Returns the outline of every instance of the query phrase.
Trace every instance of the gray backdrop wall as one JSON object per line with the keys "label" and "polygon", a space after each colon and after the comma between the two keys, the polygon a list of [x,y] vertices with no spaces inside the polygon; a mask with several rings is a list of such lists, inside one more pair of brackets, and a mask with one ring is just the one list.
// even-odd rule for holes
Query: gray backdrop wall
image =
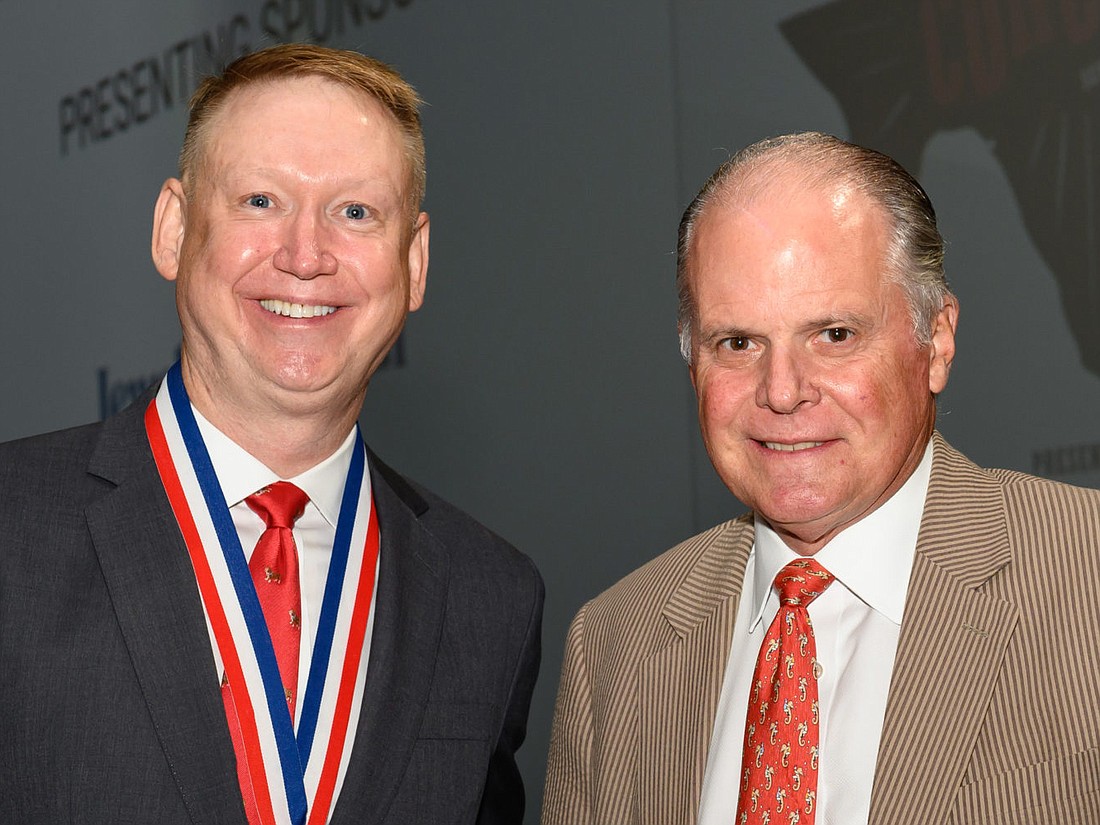
{"label": "gray backdrop wall", "polygon": [[1020,468],[1090,486],[1100,485],[1100,346],[1097,217],[1100,126],[1100,5],[1093,0],[850,0],[755,3],[703,0],[519,3],[502,0],[184,0],[171,4],[111,0],[95,4],[0,0],[2,193],[0,211],[5,304],[0,347],[9,380],[0,395],[0,440],[90,421],[118,408],[174,361],[178,344],[171,286],[156,276],[147,251],[153,199],[173,167],[195,76],[247,49],[302,38],[364,51],[399,66],[426,98],[432,252],[427,305],[409,324],[399,349],[372,384],[362,422],[372,446],[393,464],[475,514],[535,558],[548,583],[544,664],[522,760],[536,816],[565,626],[579,604],[674,542],[740,511],[712,473],[697,434],[693,397],[675,345],[674,245],[679,214],[711,170],[739,146],[769,134],[805,129],[829,130],[894,154],[921,178],[936,204],[949,245],[947,270],[963,306],[959,359],[940,407],[940,426],[954,443],[982,463]]}

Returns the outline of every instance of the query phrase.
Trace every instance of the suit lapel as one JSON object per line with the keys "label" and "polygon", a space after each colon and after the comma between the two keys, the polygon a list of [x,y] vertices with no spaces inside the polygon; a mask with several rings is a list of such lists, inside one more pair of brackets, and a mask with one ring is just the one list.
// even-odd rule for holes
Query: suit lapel
{"label": "suit lapel", "polygon": [[869,823],[909,822],[915,811],[925,825],[945,822],[960,784],[1006,649],[1017,624],[1017,607],[984,594],[982,585],[1012,560],[1004,517],[1002,492],[998,484],[935,435],[933,466],[915,557],[888,700],[873,787]]}
{"label": "suit lapel", "polygon": [[637,779],[638,821],[647,825],[688,825],[695,822],[699,807],[703,775],[729,651],[745,567],[753,541],[752,521],[746,518],[718,528],[701,537],[701,547],[690,569],[662,609],[665,638],[655,653],[640,664],[638,675],[638,730]]}
{"label": "suit lapel", "polygon": [[380,568],[365,692],[348,770],[333,813],[332,825],[381,823],[397,791],[414,747],[428,699],[442,627],[448,575],[448,558],[442,545],[416,520],[428,506],[397,474],[370,456],[372,488],[381,533]]}
{"label": "suit lapel", "polygon": [[88,527],[100,563],[120,629],[164,753],[190,817],[196,823],[246,823],[236,776],[235,760],[225,718],[204,615],[189,557],[160,481],[144,431],[142,416],[152,394],[147,394],[122,414],[105,422],[88,471],[117,486],[85,509]]}

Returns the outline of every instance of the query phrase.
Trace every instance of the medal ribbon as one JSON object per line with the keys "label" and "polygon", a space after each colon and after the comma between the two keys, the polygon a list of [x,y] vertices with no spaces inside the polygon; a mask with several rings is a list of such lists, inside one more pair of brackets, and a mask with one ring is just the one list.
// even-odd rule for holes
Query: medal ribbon
{"label": "medal ribbon", "polygon": [[[165,377],[171,409],[161,411],[159,394],[146,411],[146,428],[158,470],[190,554],[204,604],[240,719],[244,748],[262,823],[305,825],[322,825],[327,821],[349,732],[350,715],[363,690],[361,661],[370,620],[380,538],[373,501],[362,553],[355,581],[346,581],[353,535],[364,532],[359,514],[366,452],[360,437],[353,452],[346,481],[296,737],[288,713],[275,655],[239,538],[193,413],[178,361]],[[198,525],[177,467],[191,471],[205,507],[197,511]],[[235,600],[224,606],[217,584],[219,568],[231,582]],[[320,725],[322,762],[319,770],[306,772]],[[260,726],[254,705],[262,695],[266,710]],[[282,789],[286,806],[273,804],[272,793]],[[333,647],[345,650],[343,661],[332,662]],[[166,435],[165,424],[175,425],[174,440]],[[334,646],[335,638],[346,636],[347,645]],[[208,544],[220,545],[220,559]]]}

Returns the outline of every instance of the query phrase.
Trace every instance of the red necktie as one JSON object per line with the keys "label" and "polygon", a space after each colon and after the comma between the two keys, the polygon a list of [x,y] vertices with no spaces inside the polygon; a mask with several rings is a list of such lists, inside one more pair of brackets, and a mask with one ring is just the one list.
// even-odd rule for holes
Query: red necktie
{"label": "red necktie", "polygon": [[309,499],[304,492],[289,482],[279,481],[246,498],[246,504],[265,521],[266,526],[249,561],[249,567],[271,638],[284,688],[290,714],[293,719],[298,679],[298,666],[300,643],[300,618],[301,614],[298,560],[292,529],[295,522],[302,514]]}
{"label": "red necktie", "polygon": [[[245,499],[247,505],[264,520],[266,528],[260,537],[249,561],[249,568],[270,635],[287,701],[288,712],[293,720],[298,677],[298,665],[300,645],[300,592],[297,553],[292,531],[294,523],[302,514],[309,500],[304,492],[289,482],[279,481]],[[237,771],[249,825],[258,825],[259,819],[253,790],[248,772],[243,740],[232,694],[223,677],[222,694],[237,761]]]}
{"label": "red necktie", "polygon": [[781,605],[765,636],[755,668],[748,704],[736,825],[811,825],[816,817],[819,719],[816,648],[807,607],[834,579],[814,559],[802,559],[784,566],[774,581]]}

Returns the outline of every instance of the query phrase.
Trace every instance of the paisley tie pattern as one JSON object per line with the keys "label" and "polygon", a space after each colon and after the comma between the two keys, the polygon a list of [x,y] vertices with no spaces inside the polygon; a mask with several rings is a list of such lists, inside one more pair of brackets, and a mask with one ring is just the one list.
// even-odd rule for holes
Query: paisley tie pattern
{"label": "paisley tie pattern", "polygon": [[789,563],[777,574],[774,584],[780,599],[780,609],[767,631],[757,661],[749,698],[736,825],[811,825],[815,821],[819,748],[818,728],[819,716],[817,683],[820,667],[807,607],[834,579],[814,560],[808,558]]}

